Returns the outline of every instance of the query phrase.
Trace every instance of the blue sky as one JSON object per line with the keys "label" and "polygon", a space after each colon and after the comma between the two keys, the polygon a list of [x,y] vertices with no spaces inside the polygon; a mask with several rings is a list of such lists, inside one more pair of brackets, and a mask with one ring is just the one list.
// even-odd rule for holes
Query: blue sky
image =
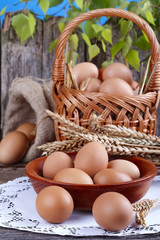
{"label": "blue sky", "polygon": [[[7,5],[6,13],[7,12],[16,12],[18,10],[23,10],[25,7],[25,3],[20,3],[19,5],[19,0],[0,0],[0,11]],[[68,8],[67,3],[68,2],[67,0],[63,0],[63,3],[59,5],[56,7],[51,8],[47,13],[48,15],[52,13],[52,14],[55,13],[55,16],[65,16],[66,13]],[[27,3],[29,9],[32,10],[39,15],[39,18],[43,19],[44,14],[43,13],[41,9],[37,5],[38,0],[33,0],[35,1],[28,2],[28,5]],[[0,16],[1,23],[3,22],[4,16],[3,14],[2,16]],[[132,0],[128,0],[128,2],[131,2]],[[139,2],[138,1],[138,0],[133,0],[135,1]],[[65,5],[65,9],[64,11],[64,7]]]}
{"label": "blue sky", "polygon": [[[20,3],[19,5],[19,0],[0,0],[0,12],[7,4],[7,6],[6,12],[16,12],[18,10],[23,10],[25,7],[25,3]],[[55,16],[64,16],[66,14],[66,10],[69,8],[66,5],[68,1],[67,0],[63,0],[63,3],[58,5],[57,7],[52,8],[46,12],[48,13],[46,14],[55,13],[56,13]],[[27,5],[30,10],[35,10],[33,11],[39,15],[40,16],[38,17],[43,19],[44,15],[41,9],[37,5],[38,0],[33,0],[35,1],[28,2],[28,4]],[[2,22],[4,18],[4,15],[3,15],[1,16],[0,17]],[[65,12],[64,10],[64,5],[66,8]],[[61,11],[59,10],[62,9]]]}

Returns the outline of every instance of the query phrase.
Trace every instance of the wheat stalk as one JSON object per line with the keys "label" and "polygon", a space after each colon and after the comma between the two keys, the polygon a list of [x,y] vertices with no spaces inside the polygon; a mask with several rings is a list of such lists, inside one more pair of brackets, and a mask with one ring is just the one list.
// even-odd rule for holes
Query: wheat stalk
{"label": "wheat stalk", "polygon": [[[100,126],[99,122],[100,116],[98,117],[94,115],[90,121],[89,125],[89,129],[93,130],[94,126],[96,126],[96,132],[91,132],[87,129],[74,123],[74,122],[68,120],[56,113],[46,110],[47,115],[58,122],[63,126],[59,126],[59,129],[61,129],[62,134],[66,139],[74,141],[77,143],[81,140],[81,142],[85,140],[85,142],[95,141],[99,142],[105,146],[109,154],[119,155],[136,155],[140,154],[141,155],[160,154],[160,140],[158,137],[150,135],[150,136],[146,135],[146,134],[122,127],[113,125]],[[68,142],[63,142],[67,149],[67,144],[71,144]],[[55,144],[53,149],[55,149]],[[77,151],[79,148],[77,146]]]}
{"label": "wheat stalk", "polygon": [[[153,208],[160,206],[160,202],[157,201],[160,201],[160,197],[159,199],[149,200],[151,199],[145,199],[133,204],[132,203],[133,211],[136,212],[135,217],[136,223],[143,226],[144,227],[146,227],[146,223],[145,218],[151,210]],[[156,204],[153,203],[158,203]]]}
{"label": "wheat stalk", "polygon": [[89,126],[91,131],[93,132],[97,132],[102,134],[106,134],[108,136],[112,136],[123,137],[124,141],[128,142],[127,138],[132,139],[137,139],[137,141],[139,141],[143,142],[147,144],[160,145],[160,138],[156,136],[148,134],[148,135],[139,131],[133,130],[124,126],[123,127],[118,125],[119,126],[107,124],[107,125],[100,126],[100,121],[101,117],[99,115],[98,117],[94,114],[92,114],[92,118],[90,119]]}
{"label": "wheat stalk", "polygon": [[82,146],[86,143],[85,140],[78,139],[74,139],[72,140],[55,141],[53,142],[47,143],[40,146],[38,146],[38,149],[42,150],[43,152],[42,156],[43,155],[49,155],[54,152],[57,151],[62,151],[67,153],[68,151],[68,153],[72,152],[76,152],[80,150]]}
{"label": "wheat stalk", "polygon": [[119,155],[117,154],[124,155],[135,155],[142,154],[140,155],[151,154],[160,154],[160,148],[156,149],[148,149],[147,147],[139,145],[128,144],[120,142],[116,139],[107,137],[106,135],[91,133],[90,134],[89,130],[87,134],[85,133],[78,132],[74,130],[68,128],[62,127],[58,127],[61,129],[62,133],[62,135],[68,139],[78,139],[85,140],[88,142],[94,141],[99,142],[104,145],[108,153],[110,154]]}
{"label": "wheat stalk", "polygon": [[84,133],[88,133],[88,130],[83,127],[80,126],[69,120],[65,119],[65,118],[60,116],[60,115],[49,110],[45,110],[48,116],[52,118],[54,120],[55,120],[60,123],[64,125],[62,126],[68,127],[66,128],[70,128],[74,130],[79,132],[79,131]]}
{"label": "wheat stalk", "polygon": [[[92,114],[92,118],[89,121],[89,127],[90,131],[96,133],[100,133],[109,137],[117,137],[120,143],[121,142],[135,144],[148,145],[146,146],[156,145],[160,145],[160,138],[157,138],[159,137],[148,134],[148,135],[139,131],[132,130],[123,126],[124,127],[112,125],[108,125],[100,126],[99,119],[102,117],[100,116],[97,117],[95,114]],[[67,120],[63,117],[56,113],[51,112],[50,110],[46,110],[46,112],[52,119],[57,121],[62,124],[64,124],[62,125],[78,132],[87,133],[89,132],[89,130],[81,126],[80,126],[69,120]]]}

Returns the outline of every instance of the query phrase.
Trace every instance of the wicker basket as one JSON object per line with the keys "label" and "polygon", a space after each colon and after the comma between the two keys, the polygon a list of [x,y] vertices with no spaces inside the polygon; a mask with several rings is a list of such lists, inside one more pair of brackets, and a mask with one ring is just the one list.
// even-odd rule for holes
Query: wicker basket
{"label": "wicker basket", "polygon": [[[101,116],[102,119],[101,124],[112,124],[119,125],[149,134],[155,135],[156,125],[156,111],[159,101],[160,79],[160,46],[152,29],[142,18],[131,12],[119,9],[108,8],[106,9],[98,9],[84,13],[72,20],[65,28],[59,37],[58,44],[56,49],[55,58],[53,66],[53,96],[55,103],[55,112],[76,123],[84,127],[88,128],[88,121],[93,112]],[[102,93],[93,93],[73,89],[69,89],[64,86],[64,79],[65,63],[64,50],[69,36],[74,28],[84,21],[101,16],[107,16],[111,17],[114,16],[124,18],[130,20],[138,25],[146,34],[149,40],[152,52],[152,55],[149,68],[149,72],[150,74],[156,63],[156,68],[150,82],[147,93],[132,97],[124,97],[126,96],[118,97],[112,96]],[[62,140],[61,132],[58,128],[59,123],[55,121],[55,131],[57,140]]]}

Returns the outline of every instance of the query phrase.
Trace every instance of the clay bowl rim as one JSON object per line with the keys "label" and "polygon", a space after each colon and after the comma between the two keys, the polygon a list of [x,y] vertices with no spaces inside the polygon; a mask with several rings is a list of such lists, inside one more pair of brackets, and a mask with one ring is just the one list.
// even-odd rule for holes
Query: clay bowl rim
{"label": "clay bowl rim", "polygon": [[[26,164],[25,171],[28,177],[32,180],[37,181],[35,182],[40,182],[44,184],[61,186],[62,187],[66,187],[72,189],[81,189],[83,190],[88,189],[92,190],[98,189],[102,189],[111,187],[111,188],[115,187],[116,188],[124,186],[127,187],[139,184],[145,182],[147,182],[152,179],[157,175],[157,168],[155,164],[149,160],[139,157],[131,156],[127,157],[123,157],[121,156],[116,159],[118,159],[122,158],[123,159],[133,162],[137,165],[138,165],[137,162],[140,161],[144,164],[148,164],[149,168],[150,171],[149,171],[145,174],[139,178],[134,180],[128,181],[122,183],[112,184],[78,184],[61,182],[48,179],[38,174],[38,168],[41,172],[42,171],[42,167],[44,162],[47,157],[48,156],[45,156],[34,159]],[[140,168],[140,172],[142,169],[143,168]]]}

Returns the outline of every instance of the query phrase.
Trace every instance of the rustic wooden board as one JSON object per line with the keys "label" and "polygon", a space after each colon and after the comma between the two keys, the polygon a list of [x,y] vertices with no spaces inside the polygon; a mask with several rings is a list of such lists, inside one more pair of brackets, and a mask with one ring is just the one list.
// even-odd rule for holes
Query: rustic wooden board
{"label": "rustic wooden board", "polygon": [[[30,39],[21,44],[17,38],[15,32],[11,27],[7,32],[3,33],[1,31],[0,41],[1,39],[1,55],[0,59],[1,75],[1,128],[3,128],[3,118],[8,100],[9,93],[8,91],[14,78],[18,77],[22,77],[29,76],[45,79],[52,79],[52,70],[55,50],[50,53],[48,53],[50,43],[54,40],[58,38],[60,33],[58,29],[58,25],[57,22],[60,18],[50,18],[47,22],[37,21],[36,32],[33,39]],[[85,46],[83,41],[79,46],[79,62],[84,61],[85,57]]]}

